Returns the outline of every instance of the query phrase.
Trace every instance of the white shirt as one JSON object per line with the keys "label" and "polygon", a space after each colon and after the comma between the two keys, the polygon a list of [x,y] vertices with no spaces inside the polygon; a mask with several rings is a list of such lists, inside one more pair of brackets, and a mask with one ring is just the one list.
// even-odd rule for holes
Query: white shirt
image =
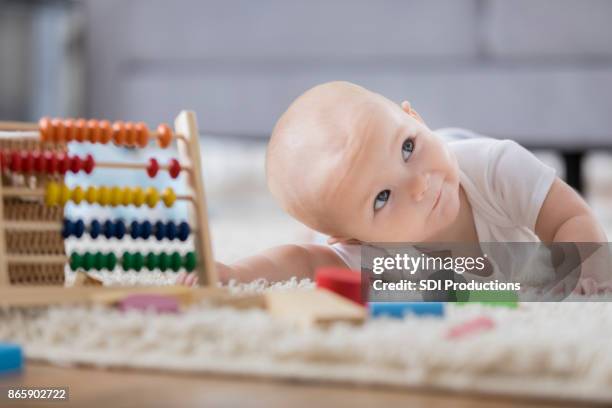
{"label": "white shirt", "polygon": [[[448,141],[448,148],[456,155],[460,171],[460,181],[472,206],[474,220],[479,242],[539,242],[534,232],[536,220],[548,192],[555,178],[555,169],[543,163],[527,150],[514,141],[485,138],[463,129],[443,129],[435,132]],[[330,247],[342,258],[350,269],[361,270],[361,245],[334,244]],[[515,279],[518,271],[513,272]]]}

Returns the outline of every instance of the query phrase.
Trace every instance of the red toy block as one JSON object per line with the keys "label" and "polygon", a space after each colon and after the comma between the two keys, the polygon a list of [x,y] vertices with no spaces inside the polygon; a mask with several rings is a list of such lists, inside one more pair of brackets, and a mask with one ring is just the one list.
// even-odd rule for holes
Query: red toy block
{"label": "red toy block", "polygon": [[323,267],[317,269],[315,273],[315,280],[317,287],[327,289],[336,293],[348,299],[360,304],[365,305],[367,301],[362,295],[361,282],[361,272],[348,269],[329,267]]}

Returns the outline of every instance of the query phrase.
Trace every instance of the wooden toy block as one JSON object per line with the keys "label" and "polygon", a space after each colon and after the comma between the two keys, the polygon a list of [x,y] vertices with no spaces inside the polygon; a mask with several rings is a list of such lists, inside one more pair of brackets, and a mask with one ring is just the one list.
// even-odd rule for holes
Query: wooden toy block
{"label": "wooden toy block", "polygon": [[0,375],[10,373],[16,372],[21,370],[23,366],[23,353],[21,347],[15,344],[9,343],[4,343],[0,342]]}
{"label": "wooden toy block", "polygon": [[409,314],[411,314],[418,316],[431,316],[442,317],[444,314],[444,304],[440,302],[370,302],[368,305],[371,317],[383,317],[383,316],[402,319]]}
{"label": "wooden toy block", "polygon": [[103,286],[103,282],[87,273],[80,271],[78,272],[77,272],[73,286],[77,287],[84,286]]}
{"label": "wooden toy block", "polygon": [[267,311],[274,317],[303,327],[317,325],[324,326],[339,322],[358,324],[362,323],[366,317],[366,309],[326,289],[316,289],[314,290],[296,290],[267,292],[264,296]]}
{"label": "wooden toy block", "polygon": [[179,302],[175,297],[166,295],[152,294],[132,294],[125,297],[125,298],[118,302],[119,309],[125,312],[130,310],[145,311],[153,311],[156,313],[179,313]]}
{"label": "wooden toy block", "polygon": [[359,304],[365,305],[366,301],[362,295],[361,278],[361,273],[358,271],[353,271],[349,269],[330,267],[318,268],[315,274],[315,280],[317,287],[327,289]]}

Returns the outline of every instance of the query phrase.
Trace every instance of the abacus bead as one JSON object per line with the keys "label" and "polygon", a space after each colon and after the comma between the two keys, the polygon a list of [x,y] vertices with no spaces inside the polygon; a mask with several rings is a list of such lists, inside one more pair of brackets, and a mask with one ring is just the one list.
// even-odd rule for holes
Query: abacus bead
{"label": "abacus bead", "polygon": [[36,151],[32,153],[33,163],[33,168],[35,172],[40,173],[44,171],[45,171],[45,162],[43,153],[38,151]]}
{"label": "abacus bead", "polygon": [[105,237],[110,239],[111,238],[115,236],[115,227],[114,223],[110,220],[106,220],[103,225],[103,233]]}
{"label": "abacus bead", "polygon": [[126,206],[132,203],[132,189],[129,187],[123,187],[121,190],[121,204],[125,206]]}
{"label": "abacus bead", "polygon": [[26,151],[22,151],[21,154],[22,167],[22,171],[25,173],[30,173],[33,171],[34,167],[34,157],[32,153],[33,152]]}
{"label": "abacus bead", "polygon": [[125,224],[123,220],[120,219],[115,221],[115,237],[122,240],[126,232],[126,228]]}
{"label": "abacus bead", "polygon": [[135,252],[132,256],[132,265],[133,269],[137,271],[141,270],[144,264],[144,256],[139,252]]}
{"label": "abacus bead", "polygon": [[100,132],[99,142],[103,144],[106,144],[111,140],[113,132],[112,129],[110,122],[107,120],[103,120],[99,122],[99,126]]}
{"label": "abacus bead", "polygon": [[140,231],[140,237],[144,239],[148,239],[151,235],[152,230],[152,226],[150,222],[148,221],[143,221],[140,225],[141,230]]}
{"label": "abacus bead", "polygon": [[149,270],[153,270],[157,268],[158,266],[158,259],[157,255],[151,252],[146,255],[145,260],[145,267]]}
{"label": "abacus bead", "polygon": [[82,219],[78,219],[73,225],[74,225],[74,236],[78,238],[80,238],[82,237],[85,230],[85,226],[83,221]]}
{"label": "abacus bead", "polygon": [[99,221],[95,219],[91,221],[89,228],[89,234],[92,239],[96,239],[99,235],[101,231],[101,225]]}
{"label": "abacus bead", "polygon": [[77,205],[81,203],[85,197],[85,191],[80,186],[76,186],[72,191],[71,199],[73,203],[77,204]]}
{"label": "abacus bead", "polygon": [[154,188],[149,186],[146,190],[146,201],[147,205],[151,208],[154,208],[158,203],[160,198],[159,195],[158,191]]}
{"label": "abacus bead", "polygon": [[53,130],[51,126],[51,119],[48,117],[44,117],[39,120],[38,127],[39,125],[40,138],[41,142],[47,142],[51,140],[52,138],[52,132]]}
{"label": "abacus bead", "polygon": [[85,252],[85,254],[83,256],[83,268],[87,271],[93,268],[94,264],[94,255],[89,252]]}
{"label": "abacus bead", "polygon": [[166,207],[172,207],[172,206],[176,200],[176,196],[174,192],[171,188],[167,187],[163,192],[162,195],[162,199]]}
{"label": "abacus bead", "polygon": [[149,130],[147,126],[144,122],[138,122],[135,126],[135,127],[137,134],[137,142],[138,146],[142,148],[147,146],[149,138]]}
{"label": "abacus bead", "polygon": [[70,171],[75,174],[79,172],[83,167],[83,163],[79,156],[75,155],[75,156],[70,157]]}
{"label": "abacus bead", "polygon": [[57,154],[54,152],[45,152],[44,154],[44,158],[46,166],[46,171],[48,174],[52,174],[57,173],[58,169],[58,161]]}
{"label": "abacus bead", "polygon": [[169,269],[170,261],[170,256],[164,252],[161,252],[158,256],[158,268],[162,271]]}
{"label": "abacus bead", "polygon": [[88,139],[88,134],[87,121],[81,118],[76,120],[74,125],[75,131],[75,140],[78,142],[83,142]]}
{"label": "abacus bead", "polygon": [[101,186],[99,189],[98,203],[102,206],[106,206],[110,203],[111,199],[111,190],[109,187],[105,186]]}
{"label": "abacus bead", "polygon": [[158,145],[162,148],[167,148],[170,144],[172,140],[172,131],[168,124],[163,123],[158,126],[157,131],[157,137]]}
{"label": "abacus bead", "polygon": [[123,199],[123,192],[121,188],[116,186],[112,188],[110,194],[110,204],[114,207],[118,206],[122,203]]}
{"label": "abacus bead", "polygon": [[181,171],[181,166],[178,160],[176,159],[171,159],[169,162],[168,169],[169,175],[173,178],[177,178]]}
{"label": "abacus bead", "polygon": [[102,252],[99,251],[94,254],[94,269],[99,270],[104,269],[106,265],[106,261],[105,256]]}
{"label": "abacus bead", "polygon": [[88,141],[92,143],[97,143],[100,139],[100,130],[98,121],[94,119],[91,119],[87,121],[87,130],[88,128],[87,137]]}
{"label": "abacus bead", "polygon": [[63,238],[65,239],[73,235],[74,233],[74,225],[71,220],[65,218],[63,222],[63,226],[62,231],[61,233]]}
{"label": "abacus bead", "polygon": [[117,264],[117,259],[116,255],[112,252],[111,252],[106,255],[106,269],[108,269],[110,271],[114,270]]}
{"label": "abacus bead", "polygon": [[154,158],[150,158],[149,161],[148,165],[146,170],[149,177],[154,178],[158,172],[159,170],[159,166],[158,161]]}
{"label": "abacus bead", "polygon": [[90,154],[88,154],[85,159],[83,165],[83,170],[84,170],[86,174],[90,174],[95,166],[95,162],[93,156]]}
{"label": "abacus bead", "polygon": [[14,151],[11,153],[10,160],[10,165],[9,167],[11,171],[16,172],[21,172],[22,168],[22,164],[20,152]]}
{"label": "abacus bead", "polygon": [[157,221],[155,224],[154,230],[155,232],[155,236],[157,240],[162,240],[166,235],[166,231],[165,224],[161,221]]}
{"label": "abacus bead", "polygon": [[128,121],[125,125],[125,130],[126,134],[125,143],[128,146],[134,146],[136,141],[136,130],[133,123]]}
{"label": "abacus bead", "polygon": [[70,168],[71,162],[70,157],[66,154],[62,154],[58,155],[58,168],[59,172],[63,175],[67,173]]}
{"label": "abacus bead", "polygon": [[98,190],[97,188],[93,186],[89,186],[86,191],[85,196],[86,199],[89,204],[95,204],[98,200]]}
{"label": "abacus bead", "polygon": [[135,220],[130,223],[130,235],[132,239],[136,239],[140,237],[141,231],[141,227],[139,222]]}
{"label": "abacus bead", "polygon": [[113,136],[112,136],[114,144],[120,146],[125,144],[126,134],[125,126],[124,122],[120,121],[115,121],[112,126],[113,130]]}
{"label": "abacus bead", "polygon": [[45,201],[45,202],[47,206],[54,206],[58,204],[60,196],[60,187],[58,183],[54,182],[49,182],[46,188]]}
{"label": "abacus bead", "polygon": [[175,223],[171,221],[168,221],[165,226],[166,232],[165,230],[166,234],[165,235],[167,239],[172,240],[176,239],[177,232],[177,228]]}
{"label": "abacus bead", "polygon": [[178,235],[179,240],[183,241],[187,240],[190,234],[190,227],[188,223],[184,221],[178,225],[177,237]]}
{"label": "abacus bead", "polygon": [[65,130],[65,140],[66,142],[70,142],[75,139],[76,132],[76,128],[74,126],[74,120],[72,119],[65,119],[63,122]]}
{"label": "abacus bead", "polygon": [[143,190],[139,187],[136,187],[132,189],[132,204],[138,207],[142,206],[145,201],[146,197],[146,196]]}
{"label": "abacus bead", "polygon": [[52,132],[50,141],[54,143],[60,143],[64,142],[65,138],[65,130],[62,121],[59,119],[55,118],[51,120],[51,125],[53,129],[53,132]]}
{"label": "abacus bead", "polygon": [[183,262],[180,253],[175,251],[171,254],[170,259],[170,263],[171,269],[175,272],[177,272],[181,267]]}
{"label": "abacus bead", "polygon": [[129,252],[124,252],[121,259],[121,264],[124,271],[129,271],[132,267],[132,254]]}
{"label": "abacus bead", "polygon": [[69,263],[71,270],[75,271],[81,267],[83,263],[83,258],[79,253],[73,252],[70,256],[70,263]]}
{"label": "abacus bead", "polygon": [[63,206],[64,205],[71,199],[72,194],[70,188],[64,184],[62,184],[60,188],[59,204]]}
{"label": "abacus bead", "polygon": [[196,257],[194,252],[190,251],[185,255],[184,259],[184,263],[183,265],[185,269],[189,272],[193,271],[195,269],[196,263]]}

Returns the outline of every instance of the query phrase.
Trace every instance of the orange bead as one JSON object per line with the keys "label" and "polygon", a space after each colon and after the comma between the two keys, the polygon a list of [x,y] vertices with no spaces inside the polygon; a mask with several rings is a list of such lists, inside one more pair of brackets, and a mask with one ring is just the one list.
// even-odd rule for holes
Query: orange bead
{"label": "orange bead", "polygon": [[124,122],[120,121],[117,121],[113,123],[113,141],[115,145],[121,146],[125,144],[126,135],[125,126]]}
{"label": "orange bead", "polygon": [[126,134],[125,144],[130,147],[135,145],[137,133],[133,122],[127,122],[125,126]]}
{"label": "orange bead", "polygon": [[99,142],[103,144],[107,144],[111,139],[113,134],[111,124],[108,120],[103,120],[99,122],[100,133],[100,137]]}
{"label": "orange bead", "polygon": [[76,131],[75,132],[75,140],[78,142],[83,142],[88,139],[88,137],[87,121],[81,118],[76,120],[74,126]]}
{"label": "orange bead", "polygon": [[51,142],[56,143],[63,143],[65,140],[65,130],[63,124],[63,123],[59,118],[55,118],[51,120],[51,125],[53,129],[52,137],[50,139]]}
{"label": "orange bead", "polygon": [[143,148],[147,146],[149,138],[149,130],[147,126],[144,122],[140,122],[135,125],[135,126],[137,133],[137,142],[139,147]]}
{"label": "orange bead", "polygon": [[170,144],[172,140],[173,134],[172,130],[169,126],[168,124],[163,123],[158,126],[157,131],[157,137],[158,145],[162,148],[167,148]]}
{"label": "orange bead", "polygon": [[94,119],[91,119],[87,121],[88,136],[88,141],[91,143],[96,143],[101,139],[100,134],[100,129],[98,121]]}
{"label": "orange bead", "polygon": [[74,120],[72,119],[66,119],[63,121],[63,125],[65,129],[65,138],[66,142],[70,142],[75,139],[76,128],[74,126]]}
{"label": "orange bead", "polygon": [[51,125],[51,119],[48,117],[44,117],[39,120],[39,124],[40,138],[41,142],[47,142],[53,139],[53,129]]}

